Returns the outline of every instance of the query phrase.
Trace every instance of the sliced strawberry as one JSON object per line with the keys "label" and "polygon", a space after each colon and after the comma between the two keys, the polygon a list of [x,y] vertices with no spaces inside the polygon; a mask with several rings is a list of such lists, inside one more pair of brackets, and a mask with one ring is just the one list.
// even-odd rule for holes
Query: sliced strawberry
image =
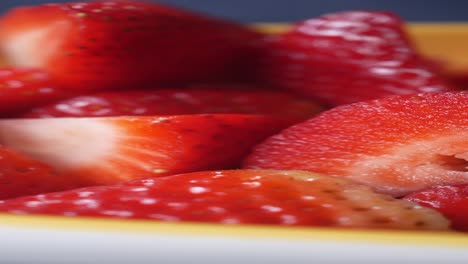
{"label": "sliced strawberry", "polygon": [[379,191],[396,196],[400,196],[436,185],[468,184],[468,93],[455,93],[427,94],[390,97],[338,107],[325,112],[305,122],[286,129],[257,146],[245,163],[246,168],[298,169],[312,171],[338,177],[345,177],[370,186]]}
{"label": "sliced strawberry", "polygon": [[130,1],[96,1],[98,2],[53,4],[16,8],[7,13],[0,22],[0,47],[11,65],[36,67],[45,69],[57,79],[69,87],[79,90],[96,90],[126,88],[131,88],[170,82],[182,83],[187,81],[216,79],[221,76],[230,74],[232,67],[237,66],[255,51],[250,43],[260,35],[240,25],[166,6],[149,3]]}
{"label": "sliced strawberry", "polygon": [[213,113],[238,113],[265,114],[284,117],[291,119],[293,123],[309,118],[321,111],[321,107],[309,100],[299,98],[284,92],[260,90],[255,91],[219,90],[192,90],[174,89],[172,90],[153,90],[131,91],[107,92],[90,95],[84,95],[58,102],[48,106],[36,108],[22,116],[25,117],[81,117],[104,116],[135,115],[167,115]]}
{"label": "sliced strawberry", "polygon": [[58,191],[72,188],[78,186],[74,183],[69,181],[60,175],[56,174],[51,167],[43,163],[4,147],[0,145],[0,199],[5,199],[28,195],[32,195],[47,192]]}
{"label": "sliced strawberry", "polygon": [[351,11],[325,15],[317,18],[307,20],[297,24],[288,33],[270,36],[265,38],[265,46],[266,54],[261,69],[261,78],[273,85],[286,88],[312,98],[317,98],[330,105],[336,105],[350,103],[394,95],[413,94],[423,92],[433,92],[446,91],[451,89],[412,48],[403,29],[401,20],[393,14],[382,12]]}
{"label": "sliced strawberry", "polygon": [[452,227],[457,230],[468,232],[468,185],[451,186],[438,186],[411,194],[403,199],[415,202],[423,206],[435,209],[444,215],[451,221]]}
{"label": "sliced strawberry", "polygon": [[372,192],[368,187],[343,180],[300,171],[251,170],[234,170],[232,171],[214,171],[183,174],[161,178],[144,179],[113,186],[100,186],[11,200],[0,203],[0,211],[21,214],[50,214],[55,215],[150,219],[170,221],[214,222],[228,224],[268,224],[314,226],[329,226],[359,228],[432,229],[447,229],[448,221],[435,211],[407,201],[397,200],[390,197]]}
{"label": "sliced strawberry", "polygon": [[53,166],[61,173],[84,184],[107,184],[145,177],[160,176],[200,170],[232,168],[238,165],[243,157],[249,152],[253,145],[283,128],[284,124],[272,118],[252,115],[183,115],[179,116],[158,116],[91,118],[12,119],[0,121],[0,140],[2,144],[18,150]]}
{"label": "sliced strawberry", "polygon": [[62,99],[68,96],[72,96],[72,93],[57,85],[56,82],[51,79],[48,74],[40,70],[24,68],[0,68],[0,115],[6,116],[16,112],[28,110],[33,107],[53,102],[57,100]]}

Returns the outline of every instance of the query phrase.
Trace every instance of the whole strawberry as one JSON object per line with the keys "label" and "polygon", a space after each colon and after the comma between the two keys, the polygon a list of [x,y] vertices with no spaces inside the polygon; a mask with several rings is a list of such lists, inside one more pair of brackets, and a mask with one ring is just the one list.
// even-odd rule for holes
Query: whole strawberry
{"label": "whole strawberry", "polygon": [[28,197],[0,202],[0,211],[19,214],[44,214],[68,216],[84,216],[132,219],[146,219],[164,221],[212,222],[226,224],[270,224],[292,226],[326,226],[356,228],[399,229],[423,229],[442,230],[448,228],[448,221],[434,210],[422,207],[412,202],[394,199],[388,196],[375,193],[365,186],[356,184],[346,180],[333,178],[300,171],[253,170],[233,170],[231,171],[210,171],[176,175],[160,178],[138,180],[112,186],[91,187],[63,192]]}
{"label": "whole strawberry", "polygon": [[265,37],[264,46],[265,52],[260,73],[261,79],[273,85],[285,88],[312,98],[320,99],[324,103],[331,105],[338,105],[395,95],[413,94],[423,92],[438,92],[452,89],[414,50],[403,29],[403,22],[396,16],[390,13],[380,12],[350,11],[330,14],[300,22],[287,32],[283,34]]}
{"label": "whole strawberry", "polygon": [[198,80],[218,79],[227,76],[240,67],[240,63],[252,54],[251,41],[257,38],[258,34],[242,26],[222,20],[158,4],[132,1],[99,1],[41,5],[17,8],[10,11],[0,21],[0,48],[11,65],[37,67],[48,71],[52,76],[71,89],[82,90],[98,90],[140,87],[165,83],[182,83]]}

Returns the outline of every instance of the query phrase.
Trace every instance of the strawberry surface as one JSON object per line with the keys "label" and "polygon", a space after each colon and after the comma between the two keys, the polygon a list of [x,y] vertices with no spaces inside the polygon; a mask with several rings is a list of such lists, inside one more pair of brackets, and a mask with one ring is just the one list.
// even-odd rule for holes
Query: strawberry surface
{"label": "strawberry surface", "polygon": [[403,30],[403,23],[398,17],[390,13],[382,12],[349,11],[325,15],[300,22],[294,26],[287,33],[265,37],[264,45],[265,50],[259,74],[263,80],[273,85],[288,89],[312,98],[320,99],[324,103],[331,105],[338,105],[379,98],[394,95],[413,94],[423,92],[434,92],[447,91],[452,89],[427,62],[416,53]]}
{"label": "strawberry surface", "polygon": [[96,184],[107,184],[145,177],[164,176],[179,173],[202,170],[232,168],[236,167],[253,146],[265,138],[277,132],[286,125],[283,121],[261,115],[207,115],[153,116],[136,116],[85,118],[12,119],[0,120],[0,142],[10,147],[51,165],[61,173],[81,184],[91,185]]}
{"label": "strawberry surface", "polygon": [[19,214],[47,214],[69,216],[85,216],[136,219],[152,219],[162,221],[178,221],[211,222],[230,224],[268,224],[314,226],[330,226],[354,228],[434,229],[447,229],[448,221],[434,210],[406,201],[393,199],[392,197],[375,193],[368,187],[343,180],[300,171],[247,170],[198,172],[158,178],[143,179],[112,186],[101,186],[8,200],[0,203],[0,211]]}
{"label": "strawberry surface", "polygon": [[309,118],[322,110],[320,106],[309,100],[303,99],[283,92],[260,90],[255,91],[245,90],[230,90],[198,89],[194,90],[172,89],[170,90],[150,90],[107,92],[80,96],[54,103],[48,106],[35,108],[21,116],[24,117],[40,118],[49,117],[79,117],[135,115],[168,115],[214,113],[242,113],[271,115],[290,119],[292,123]]}
{"label": "strawberry surface", "polygon": [[5,68],[0,68],[0,116],[7,116],[17,112],[28,110],[33,107],[53,102],[74,95],[62,87],[61,87],[45,72],[41,70],[25,68],[18,68],[9,67]]}
{"label": "strawberry surface", "polygon": [[46,70],[56,79],[71,89],[88,91],[140,87],[165,83],[183,83],[191,81],[200,81],[223,78],[238,69],[255,50],[251,44],[260,35],[245,27],[226,21],[167,6],[145,2],[127,1],[99,1],[89,2],[54,4],[15,8],[6,14],[0,21],[0,48],[11,65],[37,67]]}
{"label": "strawberry surface", "polygon": [[429,93],[417,95],[396,96],[341,106],[324,112],[305,122],[286,129],[257,146],[246,160],[244,168],[297,169],[317,172],[337,177],[345,177],[370,186],[376,190],[396,196],[400,196],[436,185],[468,184],[468,111],[468,93],[459,92],[457,93]]}
{"label": "strawberry surface", "polygon": [[466,232],[468,232],[468,185],[449,186],[438,186],[411,194],[405,197],[405,200],[413,201],[423,206],[435,209],[444,215],[451,221],[451,225],[454,229]]}
{"label": "strawberry surface", "polygon": [[72,188],[77,186],[64,179],[64,177],[56,173],[50,166],[7,148],[3,146],[0,146],[0,199],[5,199],[48,192],[59,191]]}

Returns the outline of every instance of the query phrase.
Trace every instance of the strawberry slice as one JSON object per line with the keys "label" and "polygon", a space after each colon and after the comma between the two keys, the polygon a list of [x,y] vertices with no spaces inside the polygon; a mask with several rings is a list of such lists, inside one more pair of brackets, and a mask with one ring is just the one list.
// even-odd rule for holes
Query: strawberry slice
{"label": "strawberry slice", "polygon": [[312,98],[316,98],[329,105],[338,105],[379,98],[394,95],[413,94],[423,92],[434,92],[447,91],[452,89],[413,49],[403,29],[401,20],[393,14],[382,12],[351,11],[325,15],[320,17],[303,21],[284,34],[266,37],[264,45],[266,51],[260,72],[261,79],[273,85],[286,88]]}
{"label": "strawberry slice", "polygon": [[337,107],[321,114],[305,122],[286,129],[257,146],[245,163],[245,168],[298,169],[326,174],[331,176],[348,178],[373,187],[375,190],[395,196],[400,196],[436,185],[468,184],[468,93],[429,93],[417,95],[396,96]]}
{"label": "strawberry slice", "polygon": [[5,116],[11,115],[13,113],[27,110],[33,107],[53,102],[57,100],[62,99],[68,96],[72,96],[71,92],[65,90],[57,85],[55,81],[52,80],[48,74],[40,70],[25,68],[0,68],[0,115]]}
{"label": "strawberry slice", "polygon": [[275,119],[263,116],[249,115],[183,115],[179,116],[157,116],[90,118],[11,119],[7,120],[0,120],[0,139],[1,143],[53,166],[59,172],[83,184],[107,184],[145,177],[162,176],[178,173],[212,169],[234,168],[256,143],[277,132],[284,127],[283,123]]}
{"label": "strawberry slice", "polygon": [[214,222],[228,224],[265,224],[315,226],[330,226],[354,228],[435,229],[447,229],[448,221],[434,210],[406,201],[394,199],[388,196],[375,193],[367,187],[343,180],[300,171],[252,170],[234,170],[232,171],[212,171],[183,174],[161,178],[144,179],[112,186],[100,186],[9,200],[0,203],[0,211],[19,214],[50,214],[54,215],[149,219],[168,221]]}
{"label": "strawberry slice", "polygon": [[451,222],[453,228],[460,231],[468,232],[468,185],[449,186],[439,186],[410,194],[403,199],[415,202],[423,206],[435,209],[448,218]]}
{"label": "strawberry slice", "polygon": [[48,192],[58,191],[77,187],[63,177],[55,173],[51,167],[43,163],[4,147],[0,145],[0,199],[5,199]]}
{"label": "strawberry slice", "polygon": [[321,107],[309,100],[299,98],[284,92],[260,90],[254,91],[220,90],[193,90],[174,89],[170,90],[151,90],[129,91],[106,92],[90,95],[84,95],[62,101],[43,107],[36,108],[23,115],[23,117],[41,118],[48,117],[80,117],[134,115],[167,115],[213,113],[237,113],[266,114],[279,116],[292,120],[292,122],[305,120],[321,111]]}
{"label": "strawberry slice", "polygon": [[47,70],[55,78],[68,87],[78,90],[96,90],[129,88],[172,82],[180,83],[198,80],[202,81],[216,79],[221,76],[227,75],[245,59],[252,55],[255,50],[251,44],[260,35],[243,26],[171,7],[149,3],[130,1],[96,1],[98,2],[51,4],[16,8],[7,13],[0,22],[0,48],[11,65],[35,67]]}

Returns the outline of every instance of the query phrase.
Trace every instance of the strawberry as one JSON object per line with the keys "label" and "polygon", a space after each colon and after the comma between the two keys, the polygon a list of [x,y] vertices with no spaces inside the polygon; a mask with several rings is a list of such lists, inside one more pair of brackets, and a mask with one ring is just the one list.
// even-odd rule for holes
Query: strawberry
{"label": "strawberry", "polygon": [[13,65],[35,67],[45,69],[56,79],[71,89],[88,91],[140,87],[174,82],[181,83],[198,80],[208,80],[226,75],[256,51],[251,44],[260,34],[237,24],[179,9],[157,4],[131,1],[96,1],[98,2],[51,4],[16,8],[7,13],[0,22],[0,48],[6,56],[9,63]]}
{"label": "strawberry", "polygon": [[0,143],[24,153],[53,166],[59,172],[67,176],[72,180],[84,185],[107,184],[144,177],[163,176],[179,173],[201,170],[231,168],[236,167],[254,144],[275,133],[284,127],[283,123],[275,119],[263,116],[249,115],[182,115],[178,116],[160,116],[80,118],[18,119],[0,120]]}
{"label": "strawberry", "polygon": [[71,93],[60,87],[52,80],[48,74],[40,70],[24,68],[13,68],[0,68],[0,115],[7,116],[13,113],[27,110],[33,107],[53,102],[71,95]]}
{"label": "strawberry", "polygon": [[5,199],[48,192],[64,190],[72,188],[73,186],[61,176],[55,173],[51,167],[43,163],[4,147],[0,145],[0,199]]}
{"label": "strawberry", "polygon": [[309,118],[320,111],[321,107],[309,100],[301,99],[284,92],[260,90],[255,91],[219,90],[193,90],[174,89],[170,90],[151,90],[104,92],[91,95],[84,95],[62,101],[43,107],[36,108],[24,114],[23,117],[81,117],[104,116],[135,115],[167,115],[213,113],[237,113],[266,114],[290,118],[292,122],[299,121]]}
{"label": "strawberry", "polygon": [[[463,185],[451,186],[438,186],[411,194],[403,199],[415,202],[423,206],[435,209],[444,215],[451,221],[452,227],[457,230],[468,232],[468,184]],[[463,168],[467,170],[467,167]]]}
{"label": "strawberry", "polygon": [[245,162],[244,168],[297,169],[311,171],[331,176],[348,178],[373,187],[377,191],[398,197],[436,185],[468,184],[468,112],[468,93],[429,93],[417,95],[395,96],[341,106],[327,111],[302,123],[286,129],[257,146]]}
{"label": "strawberry", "polygon": [[83,216],[144,219],[171,221],[213,222],[228,224],[265,224],[315,226],[330,226],[354,228],[434,229],[447,229],[448,221],[435,211],[407,201],[397,200],[385,195],[375,193],[367,187],[344,180],[298,171],[251,170],[234,170],[230,171],[210,171],[176,175],[162,178],[143,179],[112,186],[100,186],[9,200],[0,203],[0,211],[18,214],[47,214],[69,216]]}
{"label": "strawberry", "polygon": [[393,14],[382,12],[351,11],[325,15],[298,23],[290,30],[283,34],[266,37],[264,43],[265,52],[260,73],[261,79],[275,86],[283,87],[312,98],[316,98],[329,105],[338,105],[379,98],[394,95],[413,94],[423,92],[432,92],[447,91],[452,89],[413,49],[402,27],[402,21]]}

